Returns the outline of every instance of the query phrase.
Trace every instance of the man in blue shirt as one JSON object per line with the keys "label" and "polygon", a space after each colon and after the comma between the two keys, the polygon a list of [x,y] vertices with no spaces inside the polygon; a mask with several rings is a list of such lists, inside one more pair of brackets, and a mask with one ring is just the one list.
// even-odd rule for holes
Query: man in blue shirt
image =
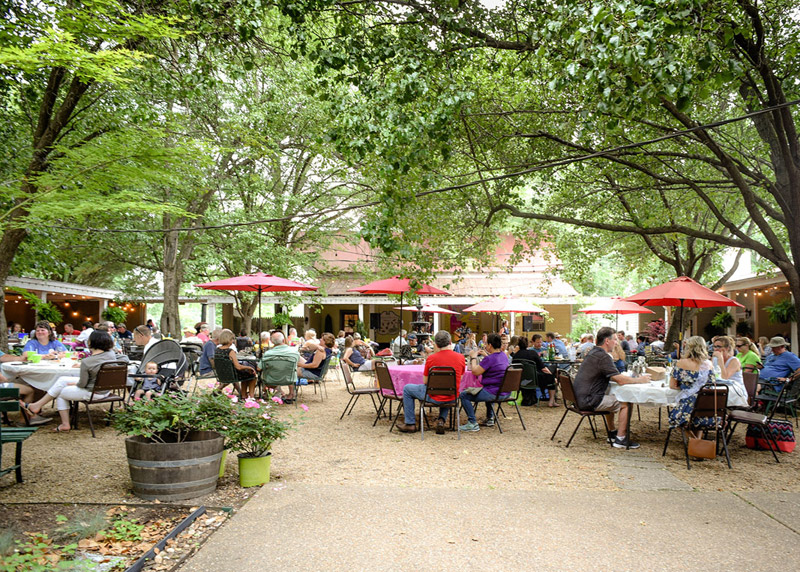
{"label": "man in blue shirt", "polygon": [[219,336],[222,330],[221,328],[217,328],[212,332],[210,340],[204,344],[203,351],[199,360],[199,367],[200,377],[214,377],[213,364],[214,353],[216,349]]}
{"label": "man in blue shirt", "polygon": [[568,356],[568,351],[563,341],[557,338],[554,332],[547,332],[546,335],[547,344],[553,344],[555,349],[555,354],[562,357],[567,360]]}
{"label": "man in blue shirt", "polygon": [[[787,350],[787,341],[782,337],[778,336],[772,338],[768,345],[772,350],[772,354],[766,358],[763,367],[758,374],[761,379],[770,379],[787,378],[800,367],[800,359],[794,354]],[[774,386],[774,390],[778,392],[782,389],[782,384]]]}

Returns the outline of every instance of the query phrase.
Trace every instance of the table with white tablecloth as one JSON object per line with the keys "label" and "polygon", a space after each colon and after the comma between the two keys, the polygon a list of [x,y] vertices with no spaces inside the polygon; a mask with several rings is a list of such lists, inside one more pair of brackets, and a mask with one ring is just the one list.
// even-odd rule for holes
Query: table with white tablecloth
{"label": "table with white tablecloth", "polygon": [[[652,381],[646,384],[625,384],[621,385],[610,381],[607,393],[616,397],[619,402],[655,407],[674,406],[677,402],[677,396],[681,391],[670,389],[668,380],[662,381]],[[727,380],[719,380],[718,384],[729,386],[727,406],[732,407],[747,407],[747,394],[743,384],[733,383]]]}
{"label": "table with white tablecloth", "polygon": [[79,368],[73,366],[79,363],[75,360],[67,359],[59,360],[43,360],[37,363],[25,362],[2,362],[2,374],[12,383],[23,383],[45,392],[52,387],[61,376],[79,376]]}

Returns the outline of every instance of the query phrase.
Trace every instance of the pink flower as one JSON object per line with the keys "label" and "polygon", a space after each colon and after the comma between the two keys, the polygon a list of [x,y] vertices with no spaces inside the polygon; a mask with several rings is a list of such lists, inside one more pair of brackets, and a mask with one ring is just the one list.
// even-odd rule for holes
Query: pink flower
{"label": "pink flower", "polygon": [[304,404],[300,404],[300,408],[304,411],[307,412],[309,410],[308,406]]}
{"label": "pink flower", "polygon": [[246,408],[260,408],[260,405],[256,401],[251,398],[247,398],[245,401],[244,406]]}
{"label": "pink flower", "polygon": [[238,401],[238,397],[234,395],[230,395],[229,397],[231,398],[232,403],[237,403]]}
{"label": "pink flower", "polygon": [[211,381],[207,383],[207,387],[210,389],[214,389],[216,388],[218,384],[214,381]]}
{"label": "pink flower", "polygon": [[279,397],[277,396],[275,396],[271,398],[273,402],[277,403],[278,404],[283,404],[283,400]]}
{"label": "pink flower", "polygon": [[225,394],[229,396],[231,396],[233,392],[233,387],[231,386],[225,385],[227,386],[223,387],[221,391]]}
{"label": "pink flower", "polygon": [[266,420],[272,419],[271,418],[268,413],[264,413],[260,416],[262,417]]}

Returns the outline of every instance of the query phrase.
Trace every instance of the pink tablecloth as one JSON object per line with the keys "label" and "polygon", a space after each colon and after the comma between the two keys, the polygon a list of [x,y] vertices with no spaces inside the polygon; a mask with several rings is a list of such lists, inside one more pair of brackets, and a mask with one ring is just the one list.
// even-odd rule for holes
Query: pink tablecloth
{"label": "pink tablecloth", "polygon": [[[424,384],[424,365],[408,365],[406,366],[394,365],[388,367],[395,388],[398,395],[402,395],[403,387],[408,384]],[[467,371],[463,375],[458,389],[463,392],[467,387],[481,387],[481,376],[476,376],[472,373]],[[384,390],[384,393],[391,393]]]}

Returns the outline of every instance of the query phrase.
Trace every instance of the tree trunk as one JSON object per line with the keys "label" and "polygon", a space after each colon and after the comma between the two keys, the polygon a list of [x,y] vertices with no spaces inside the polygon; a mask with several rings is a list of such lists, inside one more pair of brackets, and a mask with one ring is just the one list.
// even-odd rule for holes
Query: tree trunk
{"label": "tree trunk", "polygon": [[[11,264],[21,243],[27,235],[27,231],[23,229],[6,228],[0,240],[0,286],[2,286],[4,292],[5,284],[10,271]],[[8,331],[4,308],[4,295],[0,300],[0,346],[8,351]]]}
{"label": "tree trunk", "polygon": [[179,250],[179,231],[165,232],[163,243],[164,260],[163,265],[164,293],[163,310],[160,322],[160,326],[162,333],[175,337],[180,337],[181,331],[179,312],[179,301],[180,289],[183,279],[184,269],[181,256],[178,256]]}

